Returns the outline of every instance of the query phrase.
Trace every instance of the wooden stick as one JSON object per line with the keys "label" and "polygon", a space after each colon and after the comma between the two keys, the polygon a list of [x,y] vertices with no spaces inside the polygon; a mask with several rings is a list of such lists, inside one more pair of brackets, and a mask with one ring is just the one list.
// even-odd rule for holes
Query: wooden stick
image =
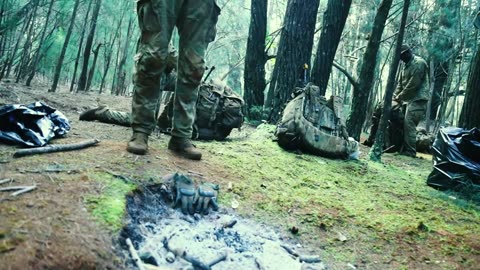
{"label": "wooden stick", "polygon": [[226,260],[227,258],[227,253],[225,252],[221,254],[217,258],[213,260],[209,263],[208,264],[209,267],[212,267],[222,261]]}
{"label": "wooden stick", "polygon": [[77,150],[89,147],[98,144],[100,141],[96,139],[91,139],[93,140],[90,140],[78,143],[58,145],[50,145],[43,147],[34,148],[28,149],[22,149],[15,152],[13,156],[16,157],[21,157],[30,155],[41,154],[56,152],[60,152]]}
{"label": "wooden stick", "polygon": [[294,256],[295,257],[299,257],[299,254],[293,249],[286,245],[282,244],[281,247],[290,254]]}
{"label": "wooden stick", "polygon": [[145,270],[145,268],[143,266],[143,264],[135,249],[131,240],[129,239],[131,238],[127,238],[126,241],[127,244],[129,248],[129,251],[134,262],[137,267],[141,270]]}
{"label": "wooden stick", "polygon": [[0,188],[0,191],[6,191],[21,190],[32,187],[30,186],[9,186],[11,187]]}
{"label": "wooden stick", "polygon": [[27,187],[21,190],[15,192],[10,195],[14,197],[20,195],[21,195],[21,194],[29,192],[37,188],[37,186],[35,185],[33,186]]}
{"label": "wooden stick", "polygon": [[10,182],[13,182],[15,180],[11,179],[2,179],[4,180],[0,180],[0,185]]}

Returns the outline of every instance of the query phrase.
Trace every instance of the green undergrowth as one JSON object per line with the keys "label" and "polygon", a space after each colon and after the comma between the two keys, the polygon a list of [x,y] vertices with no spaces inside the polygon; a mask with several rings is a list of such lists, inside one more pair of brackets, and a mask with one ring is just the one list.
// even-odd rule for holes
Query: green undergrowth
{"label": "green undergrowth", "polygon": [[[387,244],[397,240],[399,235],[441,232],[463,236],[480,232],[480,214],[478,206],[471,202],[450,196],[426,186],[426,179],[431,170],[431,161],[390,155],[384,163],[371,162],[365,158],[358,161],[334,160],[306,154],[284,151],[273,139],[274,126],[260,125],[254,132],[245,138],[235,139],[225,142],[204,143],[199,146],[210,152],[215,163],[223,164],[238,180],[233,183],[233,190],[224,194],[220,199],[221,203],[228,205],[235,199],[240,203],[239,211],[263,221],[273,221],[287,229],[293,226],[301,227],[300,234],[310,239],[316,239],[314,233],[319,230],[333,233],[340,231],[348,235],[349,239],[371,241],[377,239],[383,241],[383,246],[377,246],[377,250],[385,250]],[[353,253],[349,254],[337,253],[337,258],[355,260]],[[375,251],[375,244],[369,247]],[[419,235],[418,242],[423,241]]]}
{"label": "green undergrowth", "polygon": [[91,195],[86,198],[86,203],[93,216],[98,220],[104,224],[110,229],[117,232],[123,226],[122,222],[125,210],[126,200],[126,195],[135,188],[135,185],[123,181],[107,173],[93,172],[89,172],[89,177],[97,183],[99,188],[99,194],[95,195]]}

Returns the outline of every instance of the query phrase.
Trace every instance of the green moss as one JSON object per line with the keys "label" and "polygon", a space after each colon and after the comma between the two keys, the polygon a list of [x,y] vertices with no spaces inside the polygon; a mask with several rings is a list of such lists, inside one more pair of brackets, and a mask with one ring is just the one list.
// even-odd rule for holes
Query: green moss
{"label": "green moss", "polygon": [[101,187],[101,191],[99,195],[92,195],[86,198],[86,203],[93,216],[103,223],[108,226],[108,228],[114,231],[118,230],[123,226],[122,221],[124,215],[126,202],[126,195],[135,188],[135,185],[125,182],[106,173],[90,172],[89,177],[97,182]]}
{"label": "green moss", "polygon": [[[282,226],[286,224],[297,224],[310,233],[305,237],[311,237],[313,232],[322,226],[329,231],[341,229],[353,236],[380,242],[376,244],[378,249],[388,249],[392,241],[400,241],[399,235],[412,231],[417,233],[420,222],[428,227],[428,232],[423,232],[427,238],[436,239],[435,232],[443,229],[455,235],[465,236],[480,231],[480,224],[473,222],[464,222],[464,220],[479,220],[479,207],[471,202],[459,199],[453,200],[443,193],[426,186],[426,179],[431,170],[431,161],[384,154],[384,163],[372,162],[367,157],[359,161],[345,161],[328,159],[316,156],[284,151],[272,140],[275,127],[268,125],[260,125],[255,132],[244,138],[223,142],[199,143],[200,147],[210,152],[213,164],[222,164],[238,178],[231,193],[222,195],[221,203],[229,204],[233,198],[240,202],[239,212],[251,215],[262,221],[273,221]],[[353,259],[354,252],[343,248],[343,253],[326,252],[336,258]],[[459,243],[455,250],[465,249],[464,243]],[[363,241],[364,246],[370,249],[368,242]],[[452,244],[447,248],[455,248]]]}

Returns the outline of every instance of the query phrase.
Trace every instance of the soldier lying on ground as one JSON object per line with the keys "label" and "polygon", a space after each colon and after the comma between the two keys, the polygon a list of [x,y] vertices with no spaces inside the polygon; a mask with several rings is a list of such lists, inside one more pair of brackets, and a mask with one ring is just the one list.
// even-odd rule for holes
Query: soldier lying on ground
{"label": "soldier lying on ground", "polygon": [[[214,140],[223,140],[228,136],[233,128],[240,128],[243,123],[243,117],[242,110],[243,102],[242,98],[238,95],[229,87],[222,82],[210,80],[210,82],[201,84],[198,91],[199,95],[196,106],[197,111],[192,134],[192,139]],[[132,122],[132,113],[112,110],[106,106],[101,106],[87,111],[80,114],[79,120],[88,121],[97,121],[130,127]],[[160,115],[157,120],[157,126],[161,132],[171,134],[173,111],[174,94],[169,101]],[[175,73],[173,71],[168,77],[167,82],[174,82]],[[169,89],[172,85],[167,83],[165,89]]]}
{"label": "soldier lying on ground", "polygon": [[[404,114],[405,108],[396,101],[392,101],[392,107],[390,116],[385,134],[385,140],[384,147],[385,151],[391,153],[400,151],[403,141],[404,135],[403,131],[404,121]],[[416,137],[416,150],[419,152],[430,153],[431,148],[434,138],[433,134],[428,134],[426,130],[422,128],[417,128]],[[372,115],[372,125],[368,139],[363,142],[363,144],[370,147],[373,145],[378,128],[379,123],[383,110],[383,103],[379,103],[376,107]]]}

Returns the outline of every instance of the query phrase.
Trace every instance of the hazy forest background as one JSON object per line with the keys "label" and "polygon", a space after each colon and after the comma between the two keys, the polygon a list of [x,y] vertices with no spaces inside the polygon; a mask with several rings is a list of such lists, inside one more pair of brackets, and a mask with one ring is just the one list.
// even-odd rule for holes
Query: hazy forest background
{"label": "hazy forest background", "polygon": [[[381,163],[368,159],[382,154],[382,149],[360,145],[360,159],[355,161],[336,160],[280,148],[274,139],[275,125],[295,88],[310,82],[318,86],[324,96],[336,95],[343,98],[345,121],[349,135],[362,142],[370,125],[370,116],[378,101],[391,101],[396,79],[403,65],[399,60],[400,44],[405,43],[428,62],[431,97],[424,126],[434,135],[442,126],[480,127],[480,38],[475,23],[479,24],[480,1],[473,0],[215,0],[222,10],[218,21],[216,39],[208,46],[205,65],[216,67],[210,78],[222,80],[244,97],[246,121],[242,130],[234,130],[226,141],[194,141],[203,154],[201,162],[182,159],[167,151],[168,135],[154,134],[149,138],[149,155],[137,156],[124,150],[132,128],[96,122],[78,121],[79,113],[103,103],[116,110],[130,111],[136,45],[139,34],[135,0],[0,0],[0,105],[42,100],[66,114],[73,128],[65,138],[54,140],[53,144],[76,143],[80,140],[94,138],[101,141],[98,146],[78,151],[14,158],[16,147],[0,143],[0,177],[2,185],[35,185],[36,189],[15,198],[6,192],[0,192],[0,269],[132,269],[129,252],[118,242],[122,229],[129,229],[126,215],[127,197],[141,192],[150,185],[158,185],[166,174],[196,172],[220,186],[219,204],[241,216],[278,228],[283,237],[299,249],[320,255],[330,269],[477,269],[480,256],[480,212],[478,202],[455,192],[442,192],[426,186],[426,180],[432,169],[432,155],[420,153],[414,158],[385,153]],[[178,33],[174,33],[172,43],[178,44]],[[376,146],[383,135],[381,124]]]}
{"label": "hazy forest background", "polygon": [[[252,1],[242,0],[218,0],[218,5],[222,8],[216,40],[210,44],[206,57],[207,65],[217,67],[212,77],[224,80],[236,91],[244,96],[247,104],[247,116],[252,120],[266,119],[273,123],[278,119],[281,108],[295,87],[309,80],[319,86],[324,94],[344,96],[345,115],[350,115],[347,122],[350,135],[358,140],[362,130],[369,126],[369,115],[374,105],[383,98],[394,53],[404,1],[382,0],[335,1],[305,0]],[[39,82],[51,85],[49,91],[96,92],[108,95],[131,95],[135,48],[139,33],[135,10],[135,1],[82,0],[2,0],[0,6],[0,78],[30,85]],[[428,114],[427,129],[433,130],[444,124],[472,127],[478,116],[470,124],[466,117],[462,118],[462,108],[474,110],[468,106],[463,106],[466,92],[474,103],[478,100],[478,94],[468,92],[469,73],[472,77],[470,89],[474,91],[473,83],[478,85],[478,53],[479,36],[472,24],[479,5],[475,0],[428,1],[412,0],[409,8],[403,41],[413,47],[415,53],[426,59],[431,68],[431,85],[432,97]],[[173,42],[178,41],[178,35],[174,33]],[[466,114],[474,117],[473,110]]]}

